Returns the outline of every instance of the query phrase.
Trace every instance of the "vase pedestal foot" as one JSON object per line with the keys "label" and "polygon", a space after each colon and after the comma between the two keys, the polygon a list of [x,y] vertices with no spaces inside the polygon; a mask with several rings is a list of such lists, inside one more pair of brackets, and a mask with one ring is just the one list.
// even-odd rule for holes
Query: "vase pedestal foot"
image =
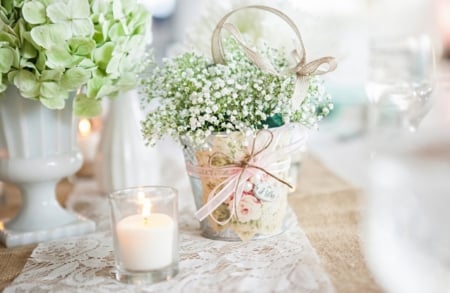
{"label": "vase pedestal foot", "polygon": [[30,231],[24,231],[9,229],[7,223],[0,222],[0,242],[7,247],[12,247],[35,243],[57,239],[87,234],[95,231],[95,222],[77,215],[73,215],[73,221],[57,227],[40,230]]}
{"label": "vase pedestal foot", "polygon": [[12,247],[57,239],[91,233],[95,231],[95,222],[66,209],[61,206],[57,200],[55,192],[56,186],[58,179],[53,179],[36,182],[23,182],[17,184],[21,192],[22,201],[21,208],[14,217],[4,222],[0,222],[0,242],[7,247]]}

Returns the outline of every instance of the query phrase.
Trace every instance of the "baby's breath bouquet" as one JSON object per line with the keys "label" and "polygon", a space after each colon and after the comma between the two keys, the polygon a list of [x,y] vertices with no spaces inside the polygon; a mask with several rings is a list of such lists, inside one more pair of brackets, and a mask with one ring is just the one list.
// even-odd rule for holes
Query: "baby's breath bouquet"
{"label": "baby's breath bouquet", "polygon": [[[148,103],[158,102],[157,108],[149,113],[143,124],[143,133],[149,143],[153,144],[165,135],[170,135],[176,139],[186,136],[197,142],[202,142],[209,134],[221,132],[229,133],[234,131],[251,132],[260,129],[280,126],[291,123],[300,123],[308,127],[314,127],[322,119],[329,114],[333,107],[330,95],[326,91],[322,80],[316,76],[308,77],[308,87],[306,95],[298,106],[293,97],[297,74],[274,75],[264,71],[251,62],[234,39],[228,37],[224,42],[227,64],[214,64],[209,56],[194,52],[187,52],[172,59],[164,60],[163,65],[155,67],[148,78],[144,79],[142,88]],[[269,59],[280,72],[288,70],[289,62],[283,51],[265,46],[259,52]]]}
{"label": "baby's breath bouquet", "polygon": [[50,109],[63,109],[70,93],[77,92],[74,102],[74,113],[81,116],[97,116],[101,110],[100,98],[114,96],[118,91],[132,88],[136,85],[137,75],[142,69],[142,60],[150,30],[151,18],[147,10],[133,0],[1,0],[0,15],[0,71],[1,75],[0,86],[0,93],[4,92],[8,86],[15,86],[23,97],[38,101]]}
{"label": "baby's breath bouquet", "polygon": [[[295,66],[283,49],[273,48],[267,45],[255,48],[248,47],[243,37],[236,28],[223,21],[236,10],[226,15],[213,31],[211,56],[193,51],[189,51],[171,59],[164,60],[161,66],[155,65],[142,85],[145,101],[153,107],[142,124],[143,134],[150,145],[167,134],[181,141],[197,207],[196,217],[200,220],[203,234],[209,238],[227,240],[247,240],[275,235],[281,231],[287,204],[287,187],[291,187],[287,180],[291,153],[301,148],[305,140],[301,126],[313,127],[333,109],[330,96],[326,93],[322,80],[316,75],[334,70],[334,59],[328,56],[306,64],[304,53],[298,51],[294,54]],[[266,6],[251,6],[246,8],[257,8],[274,13],[293,25],[289,18],[279,11]],[[225,26],[232,35],[222,39],[220,32]],[[325,63],[330,65],[327,71],[319,71],[319,67]],[[299,31],[297,35],[302,45]]]}

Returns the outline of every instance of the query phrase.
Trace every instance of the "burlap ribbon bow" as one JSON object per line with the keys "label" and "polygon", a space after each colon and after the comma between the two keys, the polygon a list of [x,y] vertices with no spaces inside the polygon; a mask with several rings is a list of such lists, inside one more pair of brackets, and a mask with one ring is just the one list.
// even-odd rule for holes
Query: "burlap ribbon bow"
{"label": "burlap ribbon bow", "polygon": [[307,92],[308,88],[308,82],[307,77],[315,75],[320,75],[336,70],[337,64],[334,57],[329,56],[320,58],[307,62],[306,59],[306,52],[301,34],[299,30],[295,24],[287,15],[280,11],[271,7],[260,5],[250,5],[233,10],[225,15],[217,24],[213,32],[211,43],[212,57],[215,64],[225,64],[224,52],[223,48],[221,35],[222,29],[226,30],[234,37],[250,60],[258,67],[262,70],[269,73],[280,76],[286,74],[286,72],[278,72],[269,60],[257,52],[253,50],[246,45],[240,32],[233,24],[225,22],[229,16],[238,11],[251,8],[264,10],[272,13],[278,16],[286,22],[293,30],[297,38],[296,48],[292,52],[296,64],[288,70],[288,73],[295,73],[297,77],[295,89],[293,97],[300,104]]}

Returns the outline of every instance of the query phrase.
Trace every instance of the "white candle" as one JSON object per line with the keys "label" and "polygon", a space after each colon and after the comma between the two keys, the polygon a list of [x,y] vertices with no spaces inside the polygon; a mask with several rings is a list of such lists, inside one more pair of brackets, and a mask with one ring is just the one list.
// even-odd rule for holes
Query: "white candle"
{"label": "white candle", "polygon": [[137,271],[145,271],[163,268],[169,265],[173,262],[173,251],[175,232],[175,222],[169,215],[158,213],[153,213],[149,215],[141,214],[129,216],[121,220],[117,226],[117,235],[119,247],[120,258],[125,269]]}
{"label": "white candle", "polygon": [[84,162],[91,162],[95,160],[96,152],[98,143],[100,138],[99,133],[92,130],[92,123],[87,119],[81,119],[78,126],[78,146],[83,156]]}

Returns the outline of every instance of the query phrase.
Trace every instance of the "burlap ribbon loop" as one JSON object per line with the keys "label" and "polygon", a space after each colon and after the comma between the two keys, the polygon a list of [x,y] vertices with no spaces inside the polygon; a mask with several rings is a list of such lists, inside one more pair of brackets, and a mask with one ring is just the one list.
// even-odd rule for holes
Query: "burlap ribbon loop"
{"label": "burlap ribbon loop", "polygon": [[263,10],[275,14],[285,21],[291,28],[295,34],[297,41],[296,47],[292,53],[297,63],[287,71],[290,73],[295,73],[297,77],[297,81],[293,97],[302,100],[307,91],[307,87],[306,78],[315,75],[320,75],[336,70],[337,64],[334,57],[329,56],[319,58],[309,62],[306,61],[306,52],[301,34],[294,22],[284,13],[274,8],[262,5],[250,5],[233,10],[225,15],[217,24],[213,32],[211,40],[211,51],[214,64],[226,64],[221,35],[222,30],[225,29],[234,37],[250,60],[258,67],[262,70],[271,74],[281,76],[287,72],[278,72],[267,58],[266,58],[246,45],[240,32],[234,25],[226,22],[231,15],[238,11],[251,8]]}

